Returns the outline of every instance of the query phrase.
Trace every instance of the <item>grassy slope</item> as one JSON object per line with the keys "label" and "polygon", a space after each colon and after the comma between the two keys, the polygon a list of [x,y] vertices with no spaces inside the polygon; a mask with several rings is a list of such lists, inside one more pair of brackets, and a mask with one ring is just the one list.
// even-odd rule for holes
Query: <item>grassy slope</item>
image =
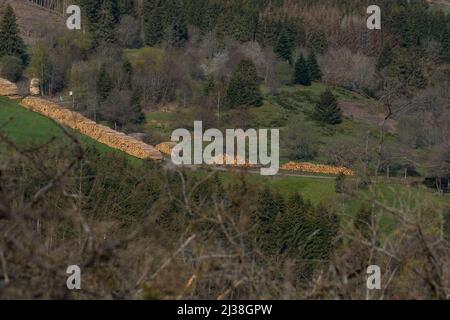
{"label": "grassy slope", "polygon": [[[323,201],[332,201],[336,199],[335,186],[334,179],[325,179],[309,177],[283,177],[279,176],[271,177],[264,177],[257,174],[252,174],[247,177],[247,182],[260,186],[268,186],[275,191],[285,195],[291,194],[297,192],[301,193],[305,198],[317,204]],[[224,173],[220,175],[225,183],[229,183],[235,181],[239,178],[239,174],[231,173]]]}
{"label": "grassy slope", "polygon": [[[0,96],[0,131],[4,133],[18,145],[22,147],[29,145],[43,144],[54,138],[64,139],[64,135],[62,129],[52,120],[41,115],[28,110],[22,107],[16,102]],[[120,151],[113,149],[90,138],[80,134],[74,133],[83,145],[94,145],[101,153],[114,152],[124,154]],[[4,146],[0,145],[0,151]]]}

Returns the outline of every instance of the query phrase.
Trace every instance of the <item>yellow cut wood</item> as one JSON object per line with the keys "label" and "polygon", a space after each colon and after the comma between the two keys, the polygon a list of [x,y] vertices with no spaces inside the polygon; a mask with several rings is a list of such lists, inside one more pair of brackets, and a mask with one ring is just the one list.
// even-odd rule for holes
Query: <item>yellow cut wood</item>
{"label": "yellow cut wood", "polygon": [[42,98],[32,97],[28,97],[22,100],[22,105],[29,110],[39,113],[78,131],[83,134],[96,140],[112,148],[117,149],[137,158],[144,159],[149,159],[159,161],[163,159],[162,154],[152,146],[146,144],[140,140],[126,135],[126,134],[116,131],[106,126],[98,124],[78,113],[64,108],[53,102]]}

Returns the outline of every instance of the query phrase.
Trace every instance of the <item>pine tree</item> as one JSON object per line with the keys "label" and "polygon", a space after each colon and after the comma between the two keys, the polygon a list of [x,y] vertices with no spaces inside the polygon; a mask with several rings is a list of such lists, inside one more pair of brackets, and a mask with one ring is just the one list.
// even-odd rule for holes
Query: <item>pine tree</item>
{"label": "pine tree", "polygon": [[160,44],[163,38],[165,29],[164,4],[164,0],[145,0],[143,5],[144,33],[145,43],[150,46],[154,46]]}
{"label": "pine tree", "polygon": [[13,9],[9,4],[6,8],[3,18],[0,25],[0,56],[15,56],[22,59],[22,62],[25,58],[25,45],[20,35],[19,29],[16,21],[16,17]]}
{"label": "pine tree", "polygon": [[306,86],[310,86],[311,84],[311,80],[310,71],[307,63],[303,55],[304,54],[301,54],[295,65],[294,78],[294,84],[298,84]]}
{"label": "pine tree", "polygon": [[188,39],[188,29],[185,17],[181,9],[176,11],[178,12],[174,18],[172,23],[167,27],[166,36],[166,40],[168,44],[175,47],[179,47],[183,45]]}
{"label": "pine tree", "polygon": [[311,207],[303,198],[300,194],[296,193],[290,196],[287,202],[285,215],[283,215],[278,232],[278,253],[287,255],[293,258],[301,259],[305,254],[308,249],[308,244],[310,241],[310,237],[314,231],[313,227],[309,218]]}
{"label": "pine tree", "polygon": [[319,103],[316,106],[315,111],[313,117],[316,121],[323,123],[330,124],[334,125],[342,122],[342,111],[338,105],[337,101],[331,91],[328,89],[321,95]]}
{"label": "pine tree", "polygon": [[112,90],[114,86],[113,81],[106,68],[106,64],[102,64],[98,75],[96,84],[97,88],[97,95],[98,103],[100,104],[104,102],[108,97]]}
{"label": "pine tree", "polygon": [[98,17],[98,22],[95,26],[94,37],[93,41],[95,46],[103,42],[106,43],[116,43],[115,28],[116,24],[113,12],[112,2],[105,1],[101,7]]}
{"label": "pine tree", "polygon": [[81,5],[84,11],[89,23],[89,28],[90,32],[95,30],[95,25],[98,23],[99,13],[102,3],[102,1],[94,0],[81,0]]}
{"label": "pine tree", "polygon": [[316,55],[314,51],[311,51],[308,57],[307,62],[310,73],[310,77],[311,81],[320,81],[322,78],[322,73],[316,57]]}
{"label": "pine tree", "polygon": [[262,97],[259,86],[259,82],[255,65],[250,60],[242,60],[237,67],[232,76],[228,86],[226,98],[228,106],[231,108],[235,108],[241,106],[262,106]]}
{"label": "pine tree", "polygon": [[277,55],[281,58],[290,63],[292,63],[292,56],[295,45],[292,38],[286,29],[283,29],[279,37],[274,50]]}
{"label": "pine tree", "polygon": [[258,198],[257,208],[252,215],[252,220],[254,224],[254,230],[253,235],[255,240],[261,248],[267,252],[272,252],[276,250],[277,238],[277,229],[275,225],[278,216],[282,211],[284,207],[284,199],[280,196],[274,195],[269,188],[265,188],[260,194]]}
{"label": "pine tree", "polygon": [[313,221],[314,231],[314,235],[312,239],[311,243],[308,248],[308,256],[304,258],[314,261],[317,260],[324,260],[328,259],[333,250],[335,244],[335,240],[339,230],[339,219],[336,214],[330,212],[322,203],[316,208]]}

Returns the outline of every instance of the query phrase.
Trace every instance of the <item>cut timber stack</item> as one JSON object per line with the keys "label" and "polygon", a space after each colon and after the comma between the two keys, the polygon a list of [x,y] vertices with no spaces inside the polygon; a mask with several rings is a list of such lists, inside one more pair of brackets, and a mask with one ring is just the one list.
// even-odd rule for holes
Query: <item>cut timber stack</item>
{"label": "cut timber stack", "polygon": [[11,98],[20,98],[19,95],[19,90],[16,84],[13,83],[5,79],[0,78],[0,96],[5,96]]}
{"label": "cut timber stack", "polygon": [[170,156],[172,152],[173,148],[178,144],[175,142],[165,142],[158,144],[155,148],[163,154],[168,155]]}
{"label": "cut timber stack", "polygon": [[258,166],[249,163],[249,161],[245,158],[240,157],[236,155],[234,156],[228,154],[224,154],[222,155],[217,155],[217,156],[213,158],[213,163],[216,165],[223,166],[221,165],[226,166],[240,168],[255,168]]}
{"label": "cut timber stack", "polygon": [[78,131],[85,135],[90,137],[112,148],[117,149],[137,158],[144,159],[150,159],[158,161],[162,160],[162,154],[152,146],[148,145],[137,139],[120,132],[115,131],[110,128],[96,123],[86,118],[80,114],[61,107],[57,104],[51,101],[45,99],[34,97],[27,97],[22,102],[23,106],[30,110],[41,114]]}
{"label": "cut timber stack", "polygon": [[324,174],[328,174],[337,175],[342,173],[347,176],[353,176],[356,174],[352,170],[344,167],[338,167],[318,164],[306,163],[289,162],[281,166],[281,170],[292,171],[296,171],[308,173]]}

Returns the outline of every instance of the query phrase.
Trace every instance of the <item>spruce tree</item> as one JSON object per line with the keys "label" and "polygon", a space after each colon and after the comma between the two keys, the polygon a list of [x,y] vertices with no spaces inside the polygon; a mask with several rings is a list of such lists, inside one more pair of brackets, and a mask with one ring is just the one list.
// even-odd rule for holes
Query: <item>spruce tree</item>
{"label": "spruce tree", "polygon": [[316,105],[313,117],[314,119],[322,123],[335,125],[342,122],[342,111],[339,106],[334,96],[331,91],[328,89],[321,95],[319,103]]}
{"label": "spruce tree", "polygon": [[295,45],[291,35],[290,35],[286,29],[283,29],[279,37],[274,50],[277,55],[284,60],[290,63],[292,63],[292,56],[294,49]]}
{"label": "spruce tree", "polygon": [[287,255],[293,258],[301,259],[305,254],[308,249],[308,245],[311,235],[314,231],[313,227],[309,218],[311,207],[303,198],[300,194],[296,193],[290,196],[287,202],[285,215],[283,215],[278,232],[278,253]]}
{"label": "spruce tree", "polygon": [[253,235],[255,240],[261,248],[267,252],[272,252],[276,250],[277,238],[277,234],[275,224],[278,216],[284,208],[284,199],[278,195],[274,195],[269,188],[265,188],[259,195],[257,204],[257,208],[252,215],[252,220],[254,224],[254,228]]}
{"label": "spruce tree", "polygon": [[235,108],[239,106],[262,106],[262,97],[259,86],[259,82],[256,67],[250,60],[242,60],[237,67],[232,76],[228,86],[226,98],[228,106],[231,108]]}
{"label": "spruce tree", "polygon": [[183,45],[188,39],[188,29],[185,17],[180,8],[177,14],[174,18],[172,23],[167,27],[166,36],[166,40],[168,44],[175,47],[179,47]]}
{"label": "spruce tree", "polygon": [[164,0],[145,0],[143,7],[144,33],[145,43],[150,46],[154,46],[160,44],[163,38],[165,29],[166,27],[165,23],[164,10]]}
{"label": "spruce tree", "polygon": [[318,63],[315,52],[313,51],[311,51],[308,57],[307,62],[310,73],[310,77],[311,81],[320,81],[322,78],[322,72]]}
{"label": "spruce tree", "polygon": [[316,260],[324,260],[328,259],[333,250],[335,243],[335,239],[338,233],[339,229],[339,219],[335,213],[330,212],[325,205],[321,204],[316,208],[313,221],[314,229],[314,236],[311,245],[309,246],[308,255],[307,259]]}
{"label": "spruce tree", "polygon": [[20,36],[19,28],[16,21],[16,17],[13,9],[9,4],[6,8],[3,18],[0,24],[0,56],[15,56],[22,59],[22,62],[25,58],[25,45],[23,40]]}
{"label": "spruce tree", "polygon": [[94,0],[81,0],[81,5],[89,23],[89,29],[91,32],[95,31],[95,27],[98,22],[99,17],[99,13],[102,3],[102,1]]}
{"label": "spruce tree", "polygon": [[98,103],[100,104],[104,102],[108,97],[112,90],[114,86],[113,81],[106,68],[106,64],[102,64],[98,75],[96,84],[97,94]]}
{"label": "spruce tree", "polygon": [[298,84],[306,86],[310,86],[311,84],[311,80],[310,71],[307,63],[303,55],[304,54],[301,54],[295,65],[294,78],[294,84]]}
{"label": "spruce tree", "polygon": [[103,42],[106,43],[115,43],[117,39],[116,40],[115,31],[116,21],[114,17],[112,3],[105,1],[101,7],[98,17],[98,22],[95,26],[94,37],[94,47]]}

